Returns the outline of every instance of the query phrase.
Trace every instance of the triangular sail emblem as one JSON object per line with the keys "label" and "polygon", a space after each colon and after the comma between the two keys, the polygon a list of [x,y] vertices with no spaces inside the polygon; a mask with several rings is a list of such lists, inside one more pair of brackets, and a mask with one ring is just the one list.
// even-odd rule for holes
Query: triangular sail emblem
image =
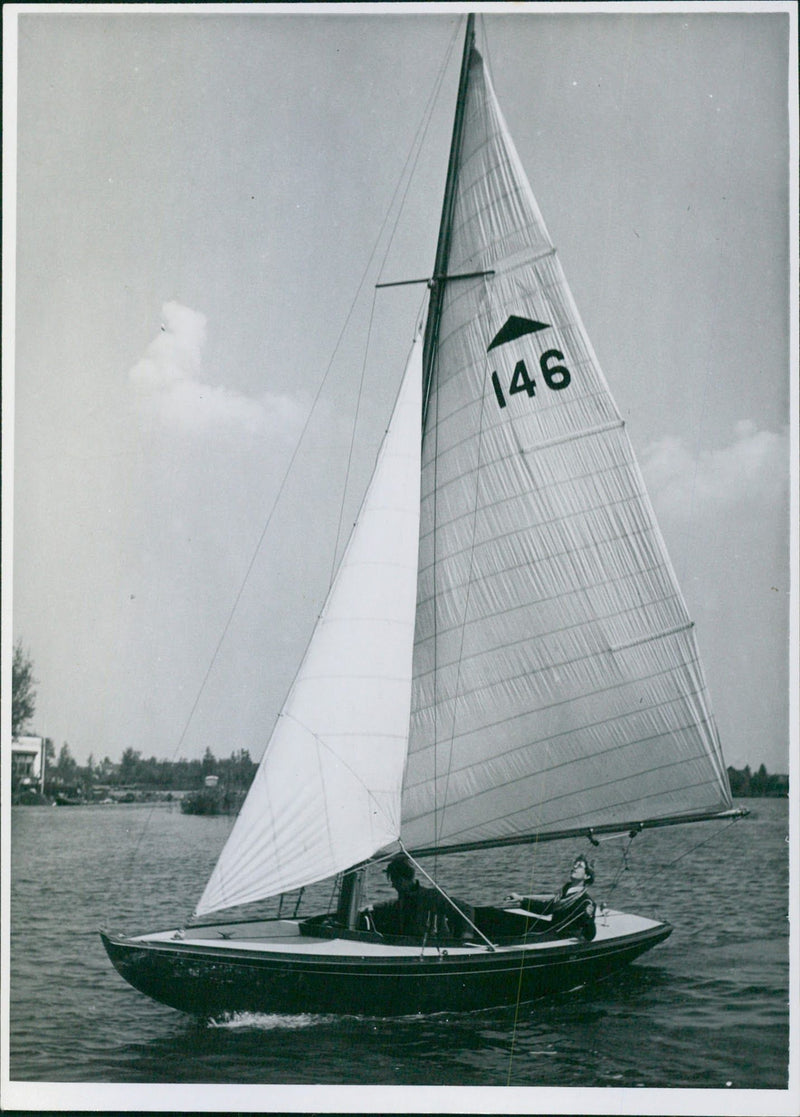
{"label": "triangular sail emblem", "polygon": [[529,333],[549,328],[550,325],[516,315],[511,315],[489,344],[487,352],[498,346],[514,340]]}

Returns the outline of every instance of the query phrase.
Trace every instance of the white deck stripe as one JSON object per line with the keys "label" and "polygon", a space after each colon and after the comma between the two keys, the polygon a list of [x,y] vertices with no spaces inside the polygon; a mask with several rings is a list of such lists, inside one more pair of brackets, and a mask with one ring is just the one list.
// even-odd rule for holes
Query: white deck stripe
{"label": "white deck stripe", "polygon": [[[296,922],[283,921],[284,934],[269,935],[270,923],[251,924],[252,934],[247,938],[243,925],[222,925],[202,929],[203,934],[173,930],[151,933],[135,937],[131,942],[175,944],[183,946],[300,956],[334,956],[358,958],[375,957],[435,957],[441,950],[434,945],[407,945],[334,938],[317,938],[298,934]],[[635,915],[609,910],[597,919],[597,932],[593,943],[610,942],[625,936],[649,930],[660,925],[657,921]],[[497,946],[494,953],[500,955],[521,950],[538,952],[556,949],[580,941],[571,937],[556,940],[523,942]],[[447,956],[468,956],[487,952],[482,943],[458,945],[446,945]],[[531,915],[525,911],[514,909],[515,914]]]}

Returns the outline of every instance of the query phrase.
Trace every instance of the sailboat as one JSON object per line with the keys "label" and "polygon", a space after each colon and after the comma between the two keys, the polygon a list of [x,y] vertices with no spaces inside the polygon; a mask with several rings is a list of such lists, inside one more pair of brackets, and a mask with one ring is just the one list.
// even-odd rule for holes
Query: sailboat
{"label": "sailboat", "polygon": [[[416,337],[359,517],[246,800],[190,921],[181,927],[130,936],[101,933],[117,971],[138,990],[176,1009],[208,1016],[239,1011],[397,1014],[479,1009],[527,1001],[603,978],[667,938],[670,924],[607,908],[586,935],[577,923],[552,919],[553,901],[516,897],[460,910],[468,934],[442,930],[411,935],[380,930],[365,902],[365,873],[401,852],[449,905],[456,902],[419,863],[427,858],[565,839],[589,839],[736,815],[695,636],[625,429],[580,318],[498,103],[468,15],[439,235],[424,327]],[[224,921],[227,909],[285,895],[331,878],[340,886],[329,911]],[[497,895],[506,897],[513,882],[497,880]]]}

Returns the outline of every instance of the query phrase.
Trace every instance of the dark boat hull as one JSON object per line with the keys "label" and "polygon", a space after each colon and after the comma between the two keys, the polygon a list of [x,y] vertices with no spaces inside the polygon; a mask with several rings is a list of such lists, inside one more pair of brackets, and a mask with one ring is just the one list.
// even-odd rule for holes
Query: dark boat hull
{"label": "dark boat hull", "polygon": [[334,956],[310,953],[275,953],[271,951],[180,941],[146,941],[101,934],[113,965],[128,983],[157,1001],[191,1014],[211,1017],[233,1012],[366,1014],[382,1016],[472,1010],[509,1005],[568,990],[608,976],[666,938],[672,932],[669,924],[657,923],[636,932],[585,942],[568,939],[542,950],[519,948],[438,951],[361,956],[354,952]]}

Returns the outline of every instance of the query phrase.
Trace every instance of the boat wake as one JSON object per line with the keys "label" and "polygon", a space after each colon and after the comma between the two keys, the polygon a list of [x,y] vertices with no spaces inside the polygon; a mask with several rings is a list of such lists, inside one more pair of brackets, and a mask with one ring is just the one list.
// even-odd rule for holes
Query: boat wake
{"label": "boat wake", "polygon": [[236,1012],[207,1019],[206,1024],[208,1028],[235,1029],[249,1029],[261,1031],[284,1030],[296,1030],[330,1022],[334,1017],[329,1015],[307,1013],[291,1014],[246,1012]]}

